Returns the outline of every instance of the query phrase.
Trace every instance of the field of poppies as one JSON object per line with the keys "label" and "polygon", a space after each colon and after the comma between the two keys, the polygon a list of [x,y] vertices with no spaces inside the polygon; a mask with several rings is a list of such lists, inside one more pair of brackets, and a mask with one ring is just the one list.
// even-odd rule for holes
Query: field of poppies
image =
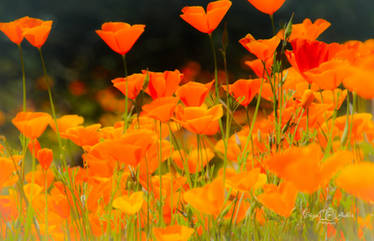
{"label": "field of poppies", "polygon": [[[49,36],[53,22],[27,17],[0,24],[0,29],[18,49],[20,58],[20,80],[22,84],[22,109],[11,121],[19,132],[18,145],[13,145],[2,135],[0,139],[0,240],[143,240],[166,241],[211,240],[374,240],[374,122],[371,113],[360,112],[359,104],[374,97],[374,40],[326,43],[316,39],[332,25],[324,19],[311,20],[307,18],[302,23],[294,23],[292,14],[287,24],[280,29],[273,14],[283,5],[285,0],[249,0],[249,4],[268,15],[273,27],[273,34],[267,39],[256,39],[249,33],[238,41],[256,59],[244,62],[255,73],[247,78],[229,82],[227,66],[228,33],[226,27],[218,37],[214,34],[233,3],[228,0],[211,1],[207,6],[188,6],[181,9],[180,17],[186,22],[186,28],[194,28],[210,39],[211,49],[202,49],[202,54],[211,55],[214,66],[213,79],[205,83],[191,80],[179,70],[128,72],[126,55],[135,43],[141,45],[140,35],[150,26],[120,22],[105,22],[96,33],[107,46],[122,57],[123,75],[110,81],[123,97],[119,101],[107,92],[100,94],[99,102],[109,109],[119,107],[122,116],[111,125],[89,124],[77,113],[62,115],[57,108],[52,86],[42,49]],[[36,84],[26,77],[22,45],[25,38],[39,53],[43,76],[42,80],[49,96],[49,113],[28,110],[27,86]],[[80,153],[78,164],[74,161],[74,153]],[[74,91],[82,90],[79,86],[75,86]]]}

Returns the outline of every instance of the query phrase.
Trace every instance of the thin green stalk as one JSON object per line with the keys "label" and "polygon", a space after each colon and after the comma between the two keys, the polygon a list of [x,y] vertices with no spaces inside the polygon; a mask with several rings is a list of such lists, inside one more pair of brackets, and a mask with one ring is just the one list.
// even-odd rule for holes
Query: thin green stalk
{"label": "thin green stalk", "polygon": [[349,137],[350,132],[349,134],[350,129],[349,124],[349,105],[350,101],[349,94],[349,90],[346,97],[346,121],[345,126],[341,139],[341,145],[345,148],[347,148],[348,143],[347,141]]}
{"label": "thin green stalk", "polygon": [[168,121],[169,132],[171,137],[172,137],[171,140],[174,140],[174,143],[178,152],[183,163],[183,167],[187,176],[187,181],[191,189],[193,187],[191,175],[189,171],[189,166],[187,162],[187,159],[183,157],[182,153],[181,152],[180,147],[178,143],[178,141],[172,131],[170,125]]}
{"label": "thin green stalk", "polygon": [[[306,109],[302,108],[301,111],[300,115],[298,119],[295,127],[294,132],[292,135],[290,143],[290,145],[293,145],[293,142],[299,126],[300,122],[305,110]],[[299,114],[297,111],[296,116]]]}
{"label": "thin green stalk", "polygon": [[[330,155],[331,151],[334,151],[332,150],[333,136],[333,130],[335,125],[335,121],[337,116],[338,109],[338,105],[339,104],[335,103],[335,95],[333,95],[334,109],[332,119],[332,123],[329,132],[329,136],[327,145],[325,153],[325,157],[328,157],[326,156]],[[328,127],[328,123],[327,121],[327,125]]]}
{"label": "thin green stalk", "polygon": [[[22,80],[23,98],[23,112],[26,112],[27,108],[26,99],[27,101],[26,94],[26,85],[25,68],[23,54],[23,50],[20,43],[17,45],[19,50],[20,59],[22,74]],[[26,137],[23,135],[21,135],[23,154],[25,154],[26,150]],[[24,158],[23,158],[21,166],[22,172],[22,179],[24,179],[24,171],[25,163]]]}
{"label": "thin green stalk", "polygon": [[217,105],[219,98],[218,79],[218,73],[217,60],[215,47],[214,42],[212,36],[212,34],[208,34],[212,51],[213,55],[214,65],[214,71],[215,87],[215,91],[216,95],[215,102]]}
{"label": "thin green stalk", "polygon": [[69,227],[69,223],[67,218],[65,224],[66,233],[65,234],[68,241],[71,241],[71,237]]}
{"label": "thin green stalk", "polygon": [[120,56],[122,56],[123,68],[124,66],[125,83],[126,87],[124,88],[126,89],[125,92],[126,92],[125,97],[125,105],[124,122],[124,127],[123,131],[125,132],[127,130],[128,126],[128,84],[127,80],[128,72],[127,67],[126,56],[125,54]]}
{"label": "thin green stalk", "polygon": [[197,186],[198,176],[197,168],[199,167],[199,164],[201,168],[201,172],[203,171],[202,160],[200,153],[201,153],[200,140],[200,135],[198,134],[196,135],[197,147],[197,160],[195,174],[195,187]]}
{"label": "thin green stalk", "polygon": [[247,157],[248,152],[247,154],[248,145],[250,141],[252,134],[252,133],[257,116],[259,107],[260,106],[262,89],[264,80],[262,77],[260,87],[256,104],[255,112],[254,113],[251,124],[246,142],[239,162],[240,169],[242,166],[244,161]]}
{"label": "thin green stalk", "polygon": [[273,34],[275,34],[276,28],[275,30],[274,18],[272,13],[270,16],[269,14],[270,18],[271,21]]}
{"label": "thin green stalk", "polygon": [[23,51],[21,45],[22,44],[19,44],[17,45],[19,50],[20,58],[22,73],[22,78],[23,94],[23,110],[25,113],[26,109],[26,85],[25,68],[24,64]]}
{"label": "thin green stalk", "polygon": [[[283,85],[282,83],[283,79],[283,75],[281,71],[280,82],[278,82],[278,84],[277,88],[279,88],[278,99],[279,108],[278,123],[277,141],[277,149],[281,148],[280,147],[282,136],[282,119],[283,101]],[[277,78],[277,75],[275,75],[275,78]]]}
{"label": "thin green stalk", "polygon": [[[231,122],[230,113],[230,106],[229,91],[226,91],[226,109],[227,107],[226,114],[226,123],[225,128],[226,126],[226,131],[224,136],[222,136],[224,145],[224,162],[223,179],[224,184],[225,182],[226,174],[226,170],[228,159],[228,140],[230,133]],[[228,89],[229,83],[229,82],[227,66],[226,51],[224,50],[222,50],[223,60],[224,64],[224,68],[226,76],[226,85]]]}
{"label": "thin green stalk", "polygon": [[[251,126],[250,121],[249,115],[249,111],[248,104],[246,107],[245,105],[246,119],[248,127],[250,127]],[[251,142],[250,145],[251,143],[252,153],[253,158],[252,161],[252,168],[254,168],[254,161],[255,155],[253,151],[254,149],[253,137],[251,135],[250,142]]]}
{"label": "thin green stalk", "polygon": [[128,75],[128,70],[127,66],[126,55],[124,54],[122,56],[121,54],[122,57],[122,61],[124,70],[124,74],[126,78]]}
{"label": "thin green stalk", "polygon": [[60,134],[58,125],[57,120],[54,103],[53,100],[52,93],[50,85],[46,67],[44,58],[42,52],[41,48],[38,48],[38,49],[40,56],[42,67],[44,75],[44,79],[46,83],[47,87],[50,104],[52,115],[56,128],[58,143],[60,151],[60,158],[62,159],[63,167],[66,168],[67,166],[67,164],[65,158],[63,157],[62,156],[64,152],[63,150],[62,141]]}
{"label": "thin green stalk", "polygon": [[163,122],[159,121],[159,136],[160,134],[159,141],[159,180],[160,184],[159,189],[159,199],[160,197],[159,204],[159,225],[162,225],[163,216],[162,203],[162,174],[161,170],[162,162],[162,123]]}
{"label": "thin green stalk", "polygon": [[146,179],[146,187],[147,191],[146,195],[147,209],[147,222],[145,228],[145,230],[147,238],[148,239],[150,235],[150,191],[151,193],[150,188],[151,188],[150,183],[150,179],[148,174],[149,172],[148,161],[145,155],[146,174],[147,172]]}
{"label": "thin green stalk", "polygon": [[45,177],[45,181],[44,179],[45,183],[45,240],[47,241],[49,240],[48,235],[48,187],[47,182],[48,184],[47,179],[47,171],[44,171]]}

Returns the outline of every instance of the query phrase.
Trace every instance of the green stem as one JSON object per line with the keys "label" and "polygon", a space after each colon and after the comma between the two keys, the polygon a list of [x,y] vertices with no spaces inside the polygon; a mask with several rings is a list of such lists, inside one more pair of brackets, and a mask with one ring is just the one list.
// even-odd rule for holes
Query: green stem
{"label": "green stem", "polygon": [[271,21],[273,34],[275,34],[276,28],[275,30],[274,18],[272,13],[270,16],[269,14],[270,18]]}
{"label": "green stem", "polygon": [[215,91],[216,95],[215,102],[217,105],[219,98],[218,80],[218,73],[217,60],[215,48],[214,42],[212,36],[212,34],[208,34],[210,41],[210,43],[213,55],[214,65],[214,71],[215,87]]}
{"label": "green stem", "polygon": [[[46,83],[47,87],[50,104],[52,115],[56,128],[57,137],[58,141],[59,148],[60,150],[60,155],[64,155],[62,154],[65,152],[63,151],[62,142],[60,134],[58,125],[57,120],[54,103],[53,100],[52,93],[50,85],[46,67],[44,58],[42,52],[41,48],[38,48],[38,49],[40,56],[42,67],[44,75],[44,79]],[[67,165],[65,158],[64,158],[61,156],[60,157],[60,159],[62,159],[63,166],[66,167]]]}
{"label": "green stem", "polygon": [[260,87],[256,104],[255,112],[254,113],[251,124],[246,142],[240,159],[239,166],[241,168],[243,164],[244,160],[246,160],[247,156],[248,152],[247,154],[248,145],[252,137],[252,134],[255,122],[257,117],[259,106],[260,106],[262,89],[264,80],[262,77]]}
{"label": "green stem", "polygon": [[160,225],[164,222],[162,222],[163,218],[163,214],[162,209],[163,205],[162,200],[162,174],[161,170],[162,162],[162,123],[163,122],[159,121],[159,136],[160,134],[159,141],[159,180],[160,184],[159,193],[160,198],[159,207],[159,223]]}
{"label": "green stem", "polygon": [[124,122],[124,127],[123,131],[125,132],[127,130],[128,126],[128,84],[127,79],[128,73],[127,66],[126,55],[124,54],[125,55],[120,55],[122,56],[122,60],[124,69],[125,81],[126,88],[125,93],[126,91],[125,98],[125,105]]}
{"label": "green stem", "polygon": [[25,113],[26,109],[26,85],[25,68],[24,63],[23,52],[22,48],[20,44],[17,45],[19,50],[20,58],[22,73],[22,78],[23,94],[23,110]]}
{"label": "green stem", "polygon": [[45,240],[47,241],[49,240],[48,235],[48,189],[47,174],[47,170],[44,171],[45,177],[45,181],[44,179],[45,183]]}
{"label": "green stem", "polygon": [[128,75],[127,63],[126,59],[126,55],[125,54],[120,56],[122,56],[122,61],[124,69],[124,74],[126,78]]}
{"label": "green stem", "polygon": [[[227,165],[228,159],[228,140],[230,133],[231,122],[230,115],[230,105],[229,92],[227,88],[226,95],[226,109],[227,107],[226,114],[226,126],[225,124],[226,130],[224,137],[223,135],[224,151],[224,160],[223,181],[225,184],[226,172]],[[228,89],[229,87],[229,82],[227,64],[227,58],[225,50],[223,50],[222,53],[223,57],[224,67],[226,78],[226,85]]]}
{"label": "green stem", "polygon": [[[19,50],[20,59],[22,74],[22,79],[23,97],[23,112],[26,112],[26,85],[25,68],[23,55],[23,51],[20,43],[17,45]],[[23,155],[26,151],[26,137],[23,135],[21,135]],[[24,158],[23,158],[21,166],[22,172],[22,181],[24,178],[24,174],[25,162]]]}

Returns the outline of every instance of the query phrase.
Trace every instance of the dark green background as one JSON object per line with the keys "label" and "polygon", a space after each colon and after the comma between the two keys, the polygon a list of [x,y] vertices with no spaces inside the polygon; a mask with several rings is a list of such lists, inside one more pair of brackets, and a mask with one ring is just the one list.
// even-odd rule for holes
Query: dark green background
{"label": "dark green background", "polygon": [[[122,74],[121,60],[118,54],[111,51],[95,32],[105,21],[123,21],[133,24],[146,24],[145,31],[128,55],[129,71],[135,73],[147,68],[154,71],[170,70],[182,67],[186,62],[191,60],[200,62],[203,69],[211,71],[213,67],[208,38],[183,21],[179,16],[182,7],[190,5],[206,5],[209,1],[185,0],[108,0],[104,1],[94,0],[71,0],[57,1],[35,0],[2,0],[0,4],[0,22],[6,22],[25,16],[54,20],[53,28],[43,49],[49,73],[55,81],[54,92],[58,111],[66,113],[78,113],[94,120],[101,113],[93,96],[97,90],[110,86],[110,80]],[[331,22],[332,26],[321,36],[321,40],[343,42],[351,39],[364,40],[374,37],[374,0],[287,0],[275,16],[277,28],[286,22],[293,11],[295,15],[295,22],[299,24],[306,16],[312,19],[323,18]],[[249,32],[257,38],[269,38],[272,31],[269,17],[253,8],[247,0],[233,0],[232,6],[224,20],[227,24],[230,38],[230,45],[228,49],[229,69],[233,80],[240,77],[248,77],[249,72],[240,66],[240,59],[249,53],[237,42]],[[9,120],[17,112],[16,107],[21,105],[21,77],[18,50],[4,35],[0,33],[0,108]],[[35,80],[42,75],[38,52],[25,41],[23,44],[27,75],[28,97],[32,98],[37,110],[49,111],[42,106],[48,96],[35,87]],[[72,81],[78,79],[86,83],[89,91],[88,95],[84,98],[72,97],[67,90],[67,85]],[[223,24],[213,33],[219,45]]]}

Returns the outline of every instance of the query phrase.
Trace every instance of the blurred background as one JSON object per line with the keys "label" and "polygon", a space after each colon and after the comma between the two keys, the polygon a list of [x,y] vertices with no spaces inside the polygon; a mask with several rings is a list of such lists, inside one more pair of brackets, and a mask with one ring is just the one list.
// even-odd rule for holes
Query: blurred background
{"label": "blurred background", "polygon": [[[99,37],[94,31],[101,28],[101,24],[108,21],[123,21],[132,24],[145,24],[147,28],[127,56],[129,73],[137,73],[144,69],[159,71],[179,69],[184,72],[187,78],[203,82],[210,80],[213,69],[212,56],[208,38],[185,22],[179,16],[184,6],[199,5],[205,6],[210,1],[194,0],[106,0],[72,0],[56,1],[34,0],[0,0],[0,22],[7,22],[25,16],[54,21],[52,30],[43,49],[48,71],[53,82],[53,94],[59,115],[76,113],[85,117],[87,123],[100,121],[104,126],[118,120],[123,98],[119,91],[112,88],[111,80],[122,75],[122,64],[120,56],[112,51]],[[349,40],[365,40],[374,37],[374,0],[288,0],[275,15],[277,30],[286,23],[294,11],[296,23],[300,23],[305,18],[324,18],[333,25],[318,39],[329,42],[343,42]],[[268,38],[272,36],[270,17],[258,11],[246,0],[232,0],[233,4],[223,22],[214,33],[215,45],[220,48],[224,23],[227,23],[230,43],[228,50],[228,65],[230,81],[240,78],[248,78],[252,71],[243,65],[243,61],[251,58],[248,52],[237,42],[249,32],[257,38]],[[21,108],[22,100],[21,70],[18,48],[0,32],[0,133],[17,133],[10,121]],[[36,49],[25,41],[23,43],[28,94],[28,110],[50,112],[47,93],[42,78],[43,74],[38,53]],[[222,60],[218,64],[222,68]]]}

